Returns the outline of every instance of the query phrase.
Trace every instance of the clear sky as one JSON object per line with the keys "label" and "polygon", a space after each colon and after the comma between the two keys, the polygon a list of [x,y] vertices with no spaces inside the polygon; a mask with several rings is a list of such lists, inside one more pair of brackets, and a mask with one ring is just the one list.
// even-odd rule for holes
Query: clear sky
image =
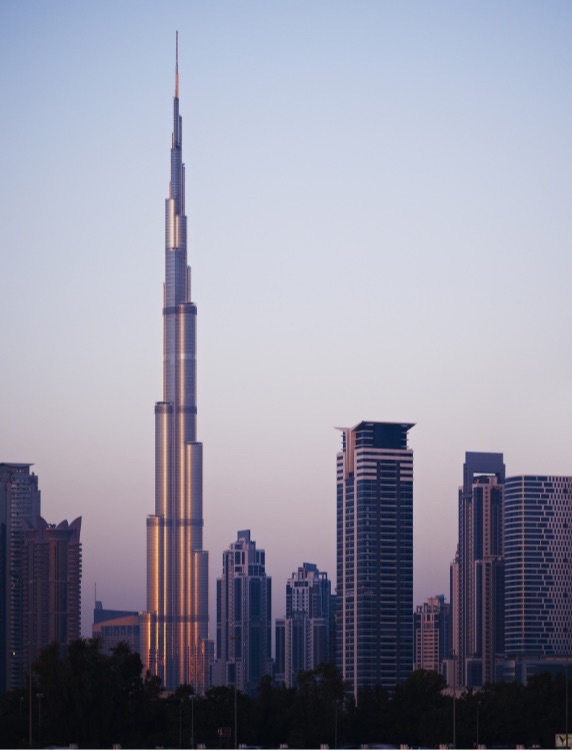
{"label": "clear sky", "polygon": [[[244,527],[267,552],[267,567],[274,580],[274,616],[284,615],[286,577],[304,561],[315,562],[335,580],[335,456],[341,441],[333,426],[351,426],[364,419],[416,422],[409,441],[415,452],[415,602],[448,590],[449,563],[456,549],[457,497],[465,451],[504,451],[508,473],[572,473],[571,227],[572,171],[572,3],[565,1],[444,2],[201,0],[195,2],[3,0],[0,4],[0,313],[2,324],[0,383],[0,461],[33,462],[40,478],[43,514],[51,523],[83,516],[85,633],[91,621],[95,584],[105,607],[145,609],[145,518],[153,509],[154,402],[162,398],[162,285],[164,274],[164,200],[168,190],[175,33],[179,29],[181,102],[194,302],[198,303],[198,433],[205,446],[205,546],[210,552],[210,582],[221,574],[222,551]],[[214,638],[215,602],[211,597],[211,634]]]}

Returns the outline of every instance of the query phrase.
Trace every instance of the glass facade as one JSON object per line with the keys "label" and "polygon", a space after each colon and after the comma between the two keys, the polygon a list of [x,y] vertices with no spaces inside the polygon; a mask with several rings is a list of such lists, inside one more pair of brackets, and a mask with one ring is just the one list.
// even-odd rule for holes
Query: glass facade
{"label": "glass facade", "polygon": [[24,612],[25,582],[23,571],[25,562],[24,539],[24,530],[28,523],[32,524],[39,515],[41,494],[38,485],[38,477],[30,470],[31,464],[0,463],[0,669],[0,692],[20,687],[27,667],[26,662],[24,638]]}
{"label": "glass facade", "polygon": [[430,598],[422,606],[417,606],[414,617],[415,633],[415,659],[414,670],[429,670],[441,673],[443,672],[443,663],[449,655],[449,637],[450,605],[446,603],[444,595],[437,595]]}
{"label": "glass facade", "polygon": [[33,525],[28,523],[24,531],[24,547],[23,578],[26,585],[24,589],[24,609],[23,640],[26,665],[35,660],[41,650],[54,642],[66,644],[81,637],[80,608],[81,594],[82,553],[80,539],[81,517],[68,524],[66,520],[57,525],[47,524],[43,518],[38,516]]}
{"label": "glass facade", "polygon": [[524,475],[506,479],[505,489],[505,544],[506,566],[505,596],[506,606],[506,651],[509,656],[527,655],[541,657],[572,655],[572,551],[570,532],[572,521],[572,477]]}
{"label": "glass facade", "polygon": [[358,687],[379,684],[391,690],[408,677],[413,665],[413,451],[407,448],[407,434],[413,424],[363,422],[353,428],[343,429],[343,450],[337,456],[337,664],[357,695]]}
{"label": "glass facade", "polygon": [[29,670],[30,660],[36,657],[40,649],[55,641],[64,644],[80,637],[82,556],[80,539],[81,517],[69,524],[65,521],[56,526],[47,523],[40,515],[41,496],[36,475],[30,471],[31,464],[14,464],[0,463],[0,692],[21,687]]}
{"label": "glass facade", "polygon": [[331,585],[326,572],[320,572],[314,563],[304,563],[289,579],[286,586],[286,617],[276,621],[276,679],[289,687],[296,686],[296,676],[300,671],[314,669],[321,663],[330,662],[333,624]]}
{"label": "glass facade", "polygon": [[179,114],[178,73],[173,107],[173,127],[169,192],[165,206],[165,275],[163,313],[163,400],[155,406],[155,513],[147,518],[147,609],[141,636],[142,659],[151,672],[160,676],[166,689],[175,689],[180,683],[190,683],[199,694],[206,689],[205,656],[210,650],[203,644],[208,638],[208,555],[203,549],[202,462],[202,444],[196,441],[196,329],[197,307],[191,300],[190,269],[187,264],[187,222],[185,212],[185,171],[182,159],[182,119]]}
{"label": "glass facade", "polygon": [[265,574],[265,551],[257,549],[255,542],[251,540],[249,529],[237,532],[237,539],[223,554],[223,576],[217,580],[217,630],[216,663],[213,669],[213,682],[218,685],[236,686],[238,690],[253,694],[257,690],[261,677],[272,672],[271,647],[271,578]]}
{"label": "glass facade", "polygon": [[502,453],[466,452],[463,470],[463,485],[459,488],[458,503],[459,514],[458,519],[459,541],[452,582],[451,599],[453,619],[452,647],[454,651],[455,687],[480,686],[495,679],[497,658],[504,650],[504,559],[503,555],[505,466]]}

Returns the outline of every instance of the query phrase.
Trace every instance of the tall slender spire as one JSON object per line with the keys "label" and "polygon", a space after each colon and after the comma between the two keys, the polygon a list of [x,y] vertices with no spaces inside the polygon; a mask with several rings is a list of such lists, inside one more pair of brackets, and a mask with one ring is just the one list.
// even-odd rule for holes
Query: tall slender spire
{"label": "tall slender spire", "polygon": [[169,192],[165,202],[165,271],[163,315],[163,400],[155,405],[155,513],[147,517],[147,547],[148,553],[147,606],[142,641],[142,656],[151,672],[160,676],[166,689],[174,689],[181,683],[191,683],[199,694],[205,690],[207,673],[202,655],[207,653],[208,623],[208,554],[202,547],[203,520],[202,505],[202,445],[196,438],[197,403],[196,394],[196,330],[197,308],[190,298],[190,268],[187,264],[187,221],[184,197],[185,172],[182,157],[182,119],[179,113],[178,82],[178,31],[176,37],[176,84],[173,105],[173,131],[171,144]]}
{"label": "tall slender spire", "polygon": [[176,32],[176,77],[175,94],[175,98],[179,98],[179,84],[178,61],[178,29]]}

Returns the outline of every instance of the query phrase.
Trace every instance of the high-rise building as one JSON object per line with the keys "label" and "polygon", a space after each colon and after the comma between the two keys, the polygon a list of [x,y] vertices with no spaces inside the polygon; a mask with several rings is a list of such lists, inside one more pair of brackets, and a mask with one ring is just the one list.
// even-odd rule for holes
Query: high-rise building
{"label": "high-rise building", "polygon": [[506,479],[505,487],[505,552],[506,652],[509,657],[532,658],[569,657],[572,653],[572,477],[555,476],[523,475]]}
{"label": "high-rise building", "polygon": [[314,563],[303,563],[287,582],[286,589],[286,617],[276,620],[276,679],[284,682],[287,687],[295,686],[298,672],[315,668],[320,664],[330,661],[330,647],[332,623],[331,603],[331,584],[325,572],[320,572]]}
{"label": "high-rise building", "polygon": [[446,603],[444,595],[437,595],[429,598],[423,605],[417,606],[414,616],[415,640],[415,657],[414,670],[424,669],[441,673],[443,669],[443,661],[449,656],[450,605]]}
{"label": "high-rise building", "polygon": [[410,423],[362,422],[352,428],[343,428],[342,450],[337,456],[337,662],[345,680],[349,682],[355,696],[360,687],[380,684],[391,690],[407,678],[413,667],[413,452],[407,445],[408,432],[414,425]]}
{"label": "high-rise building", "polygon": [[82,555],[80,538],[81,516],[69,524],[66,520],[57,525],[48,523],[39,515],[33,524],[26,522],[24,532],[24,554],[23,561],[24,597],[23,643],[26,667],[35,659],[41,650],[54,642],[64,645],[81,637],[81,589]]}
{"label": "high-rise building", "polygon": [[451,599],[453,622],[452,647],[457,650],[453,656],[456,688],[471,686],[477,687],[495,680],[497,656],[504,652],[504,590],[503,519],[505,467],[502,454],[494,453],[466,452],[462,484],[459,490],[459,538],[457,554],[452,567],[452,581]]}
{"label": "high-rise building", "polygon": [[112,651],[121,642],[128,644],[134,652],[140,653],[140,615],[138,611],[128,611],[104,609],[101,601],[95,601],[94,616],[92,628],[92,637],[101,639],[103,652],[110,655]]}
{"label": "high-rise building", "polygon": [[147,612],[142,620],[142,660],[152,672],[160,676],[165,687],[173,689],[182,683],[191,683],[198,693],[205,689],[204,661],[205,641],[208,636],[208,554],[203,549],[202,446],[197,440],[196,357],[196,327],[197,307],[191,300],[191,275],[187,260],[187,218],[185,212],[185,169],[182,160],[182,120],[179,111],[178,41],[174,100],[169,192],[166,200],[165,233],[165,278],[163,298],[163,400],[155,405],[155,514],[147,517]]}
{"label": "high-rise building", "polygon": [[251,694],[255,692],[263,675],[272,675],[271,644],[271,579],[265,572],[265,550],[257,549],[248,529],[237,532],[237,539],[223,554],[223,575],[217,581],[217,632],[216,659],[213,669],[213,683],[217,685],[234,686],[239,690]]}
{"label": "high-rise building", "polygon": [[28,523],[33,523],[40,513],[40,493],[37,476],[29,470],[32,464],[0,463],[0,692],[20,687],[27,667],[24,646],[25,591],[24,562],[24,529]]}

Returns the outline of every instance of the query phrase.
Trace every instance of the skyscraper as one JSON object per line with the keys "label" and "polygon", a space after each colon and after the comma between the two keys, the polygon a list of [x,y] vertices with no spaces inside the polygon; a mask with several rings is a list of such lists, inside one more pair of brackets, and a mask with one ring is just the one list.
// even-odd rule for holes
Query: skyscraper
{"label": "skyscraper", "polygon": [[505,550],[506,654],[512,657],[567,657],[572,655],[572,551],[571,540],[572,518],[572,477],[524,475],[508,478],[505,485]]}
{"label": "skyscraper", "polygon": [[320,572],[315,564],[305,562],[289,579],[286,586],[286,617],[276,620],[276,651],[277,679],[279,666],[285,685],[289,687],[295,686],[298,671],[315,669],[319,664],[328,662],[330,658],[330,639],[332,626],[331,599],[331,584],[325,572]]}
{"label": "skyscraper", "polygon": [[237,532],[237,539],[223,554],[223,576],[217,580],[217,630],[216,661],[213,667],[213,682],[217,685],[235,686],[238,690],[250,693],[255,692],[262,677],[272,672],[271,649],[271,578],[265,574],[265,550],[257,549],[248,529]]}
{"label": "skyscraper", "polygon": [[81,516],[68,525],[66,520],[57,525],[48,523],[39,515],[33,524],[26,522],[24,532],[24,554],[23,559],[24,603],[23,640],[26,668],[38,656],[39,652],[54,641],[64,645],[81,637],[81,585],[82,557],[80,537]]}
{"label": "skyscraper", "polygon": [[504,651],[504,588],[503,527],[505,467],[501,453],[466,452],[463,474],[463,486],[459,489],[458,516],[459,539],[457,555],[452,566],[452,586],[451,599],[453,619],[453,646],[459,651],[455,653],[455,679],[457,687],[480,686],[495,679],[495,667],[497,656]]}
{"label": "skyscraper", "polygon": [[362,422],[352,428],[343,428],[343,449],[337,456],[337,631],[338,666],[356,694],[361,686],[380,684],[391,690],[411,673],[413,662],[413,451],[407,447],[407,434],[414,424]]}
{"label": "skyscraper", "polygon": [[423,605],[417,606],[414,617],[415,635],[415,659],[414,670],[429,670],[441,673],[443,669],[443,662],[449,655],[450,604],[446,603],[444,595],[437,595],[429,598]]}
{"label": "skyscraper", "polygon": [[28,523],[33,523],[40,513],[40,493],[37,476],[29,471],[32,464],[0,463],[0,692],[19,687],[27,668],[24,647],[25,592],[24,559],[24,530]]}
{"label": "skyscraper", "polygon": [[152,673],[160,676],[165,687],[173,689],[182,683],[191,683],[199,692],[205,687],[204,664],[205,641],[208,636],[208,554],[203,549],[202,444],[197,442],[196,355],[196,325],[197,307],[191,300],[191,275],[187,260],[187,218],[185,214],[185,169],[182,159],[182,119],[179,112],[178,39],[177,37],[176,76],[174,99],[169,191],[165,207],[165,278],[163,298],[163,400],[155,405],[155,514],[147,517],[147,610],[142,623],[142,658]]}
{"label": "skyscraper", "polygon": [[107,654],[111,654],[112,650],[121,642],[129,644],[133,651],[141,653],[140,638],[140,613],[136,611],[127,611],[104,609],[101,601],[95,601],[94,616],[92,628],[92,637],[101,639],[103,651]]}

